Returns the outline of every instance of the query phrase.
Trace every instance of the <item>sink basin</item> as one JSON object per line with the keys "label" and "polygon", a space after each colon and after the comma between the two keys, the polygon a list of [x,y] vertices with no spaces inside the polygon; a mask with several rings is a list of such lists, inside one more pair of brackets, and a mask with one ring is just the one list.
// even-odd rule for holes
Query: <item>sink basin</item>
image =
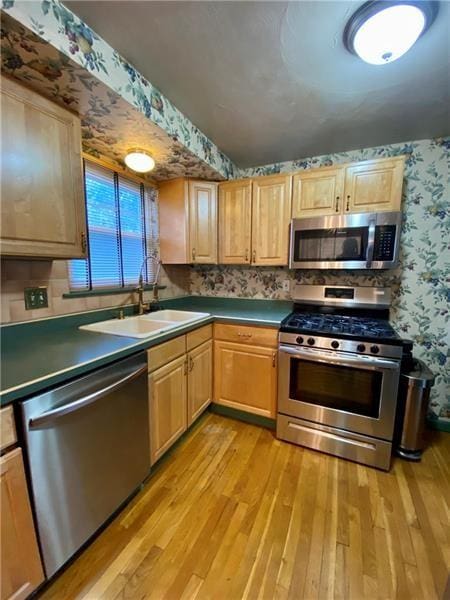
{"label": "sink basin", "polygon": [[80,329],[85,330],[116,335],[137,338],[145,338],[159,334],[172,328],[177,325],[167,321],[151,320],[145,319],[141,316],[124,318],[123,320],[115,319],[94,323],[88,325],[80,326]]}
{"label": "sink basin", "polygon": [[122,320],[114,319],[99,322],[81,326],[78,328],[85,330],[122,336],[137,338],[148,338],[178,327],[209,317],[209,313],[198,313],[186,311],[168,310],[161,310],[153,313],[139,316],[129,317]]}
{"label": "sink basin", "polygon": [[165,321],[178,324],[178,325],[199,320],[209,316],[209,313],[203,313],[186,311],[174,310],[167,309],[165,310],[160,310],[153,313],[145,314],[142,318],[149,321]]}

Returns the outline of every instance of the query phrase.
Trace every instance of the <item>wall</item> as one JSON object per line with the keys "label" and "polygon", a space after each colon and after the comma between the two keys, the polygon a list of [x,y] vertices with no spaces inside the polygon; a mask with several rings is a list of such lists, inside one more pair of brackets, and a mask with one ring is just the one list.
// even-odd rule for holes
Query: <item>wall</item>
{"label": "wall", "polygon": [[192,269],[190,286],[192,295],[264,298],[289,298],[290,294],[282,291],[282,282],[286,280],[309,284],[375,285],[392,287],[392,321],[401,336],[415,340],[415,354],[426,361],[437,376],[435,387],[432,391],[432,413],[450,419],[450,314],[449,310],[450,290],[450,213],[449,182],[450,138],[442,140],[428,140],[392,145],[312,158],[250,169],[241,172],[241,176],[264,175],[371,158],[407,154],[403,202],[404,220],[402,229],[400,266],[396,270],[382,272],[318,271],[292,271],[285,268],[257,268],[224,266],[214,267],[196,267]]}
{"label": "wall", "polygon": [[[34,319],[108,307],[120,306],[138,302],[137,293],[127,293],[85,297],[63,298],[63,294],[69,292],[68,262],[63,260],[51,261],[34,261],[3,259],[1,263],[1,322],[4,323]],[[160,299],[189,294],[189,268],[184,266],[169,266],[161,270],[160,279],[160,284],[168,287],[159,291]],[[49,307],[45,309],[31,310],[25,310],[24,297],[24,287],[47,286]],[[146,292],[145,298],[150,299],[153,292]]]}

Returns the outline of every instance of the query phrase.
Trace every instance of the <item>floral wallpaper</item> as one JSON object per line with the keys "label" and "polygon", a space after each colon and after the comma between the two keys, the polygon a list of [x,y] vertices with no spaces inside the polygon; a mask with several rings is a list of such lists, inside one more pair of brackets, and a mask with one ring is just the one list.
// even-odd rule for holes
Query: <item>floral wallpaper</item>
{"label": "floral wallpaper", "polygon": [[28,1],[3,0],[1,40],[2,71],[22,81],[42,94],[76,112],[82,117],[83,146],[86,152],[99,158],[106,157],[123,167],[123,156],[131,146],[143,146],[154,155],[157,166],[150,176],[157,181],[184,175],[186,176],[217,180],[235,176],[237,171],[232,162],[168,100],[116,52],[69,10],[56,0]]}
{"label": "floral wallpaper", "polygon": [[191,270],[191,293],[195,295],[233,296],[258,298],[289,299],[291,294],[282,290],[284,280],[308,284],[374,285],[391,287],[393,294],[391,317],[393,325],[402,337],[414,339],[415,354],[429,365],[437,377],[435,386],[432,390],[431,411],[433,419],[439,417],[450,421],[450,196],[449,192],[450,138],[412,142],[365,149],[254,168],[241,171],[241,176],[248,177],[297,170],[314,166],[329,165],[379,157],[407,154],[403,204],[404,218],[402,232],[400,266],[394,270],[380,271],[336,271],[290,270],[282,267],[262,268],[223,266],[196,266]]}

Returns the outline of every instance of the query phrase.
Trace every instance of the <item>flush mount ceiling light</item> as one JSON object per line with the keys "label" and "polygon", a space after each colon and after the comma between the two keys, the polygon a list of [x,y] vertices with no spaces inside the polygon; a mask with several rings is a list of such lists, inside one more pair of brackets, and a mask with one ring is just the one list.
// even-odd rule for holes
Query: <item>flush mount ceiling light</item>
{"label": "flush mount ceiling light", "polygon": [[357,55],[367,63],[378,65],[389,63],[399,58],[408,51],[422,34],[430,27],[438,12],[438,2],[429,0],[401,0],[397,1],[381,0],[371,0],[362,5],[351,17],[344,30],[344,44],[349,51]]}
{"label": "flush mount ceiling light", "polygon": [[126,165],[131,169],[137,172],[142,173],[148,172],[152,170],[155,166],[155,162],[153,158],[146,152],[140,149],[135,149],[127,153],[124,159]]}

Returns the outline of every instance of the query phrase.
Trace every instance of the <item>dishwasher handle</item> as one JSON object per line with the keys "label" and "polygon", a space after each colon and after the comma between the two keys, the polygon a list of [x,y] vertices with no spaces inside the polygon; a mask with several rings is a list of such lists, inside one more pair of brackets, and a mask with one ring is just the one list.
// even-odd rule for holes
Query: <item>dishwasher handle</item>
{"label": "dishwasher handle", "polygon": [[45,412],[35,418],[29,419],[29,429],[37,428],[60,417],[78,410],[95,402],[106,395],[116,390],[137,377],[147,372],[147,365],[144,366],[123,377],[111,384],[86,396],[77,399],[67,404]]}

